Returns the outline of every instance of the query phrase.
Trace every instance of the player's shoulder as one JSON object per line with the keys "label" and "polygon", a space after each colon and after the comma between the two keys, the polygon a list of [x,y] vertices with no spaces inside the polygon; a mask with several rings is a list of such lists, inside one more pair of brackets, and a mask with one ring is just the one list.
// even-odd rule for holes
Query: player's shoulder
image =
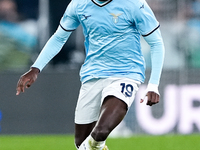
{"label": "player's shoulder", "polygon": [[138,5],[138,4],[146,2],[146,0],[127,0],[125,1],[134,5]]}
{"label": "player's shoulder", "polygon": [[71,3],[73,3],[75,5],[87,3],[89,0],[71,0],[70,4]]}
{"label": "player's shoulder", "polygon": [[78,0],[71,0],[70,3],[72,5],[74,5],[78,3]]}
{"label": "player's shoulder", "polygon": [[146,4],[146,1],[144,0],[126,0],[126,3],[125,3],[127,7],[138,8],[136,7],[140,8],[143,4]]}

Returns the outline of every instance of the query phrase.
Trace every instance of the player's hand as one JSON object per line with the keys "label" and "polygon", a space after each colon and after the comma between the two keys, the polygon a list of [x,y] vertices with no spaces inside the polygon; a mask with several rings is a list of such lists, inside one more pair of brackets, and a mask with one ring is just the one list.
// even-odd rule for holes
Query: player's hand
{"label": "player's hand", "polygon": [[146,90],[145,91],[144,95],[141,99],[140,103],[143,103],[145,99],[146,97],[147,99],[146,105],[147,105],[151,106],[158,103],[159,103],[160,95],[158,89],[158,85],[152,84],[149,83]]}
{"label": "player's hand", "polygon": [[17,86],[16,91],[17,89],[16,95],[19,95],[20,93],[25,91],[25,88],[28,88],[35,82],[40,71],[38,68],[31,68],[30,70],[21,76],[17,84]]}

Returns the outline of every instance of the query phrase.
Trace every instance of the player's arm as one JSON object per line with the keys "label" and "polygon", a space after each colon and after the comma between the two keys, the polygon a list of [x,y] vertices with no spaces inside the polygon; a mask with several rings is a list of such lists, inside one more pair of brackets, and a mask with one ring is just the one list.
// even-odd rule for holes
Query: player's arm
{"label": "player's arm", "polygon": [[159,102],[159,97],[158,87],[162,69],[164,58],[164,46],[162,38],[160,32],[159,27],[159,23],[156,18],[153,12],[145,0],[140,0],[134,5],[137,7],[132,14],[135,23],[137,28],[146,41],[150,46],[151,52],[151,56],[152,68],[149,82],[146,90],[145,91],[144,97],[142,97],[141,102],[143,102],[145,97],[148,96],[147,105],[153,105]]}
{"label": "player's arm", "polygon": [[144,36],[144,38],[149,45],[150,45],[151,59],[152,66],[150,78],[148,85],[143,98],[142,97],[141,102],[143,102],[145,97],[147,96],[148,98],[147,105],[153,105],[159,102],[159,93],[158,88],[161,75],[164,59],[165,50],[164,45],[161,34],[159,29],[156,29],[154,32],[146,36]]}
{"label": "player's arm", "polygon": [[78,1],[71,1],[66,10],[60,22],[60,25],[57,30],[54,34],[48,41],[41,52],[37,59],[28,72],[21,76],[21,77],[18,82],[17,87],[17,91],[16,95],[18,95],[21,93],[19,92],[24,92],[24,88],[26,87],[26,88],[30,87],[32,83],[34,83],[37,78],[38,73],[40,72],[53,57],[59,53],[65,43],[68,39],[72,31],[76,29],[79,25],[80,23],[76,14],[77,2]]}
{"label": "player's arm", "polygon": [[67,31],[63,29],[59,26],[57,30],[48,41],[39,55],[37,59],[33,65],[31,66],[30,70],[21,76],[17,84],[17,91],[16,95],[18,95],[22,92],[24,92],[25,88],[27,88],[31,86],[35,81],[36,80],[39,73],[54,56],[58,54],[69,37],[71,33],[71,31]]}
{"label": "player's arm", "polygon": [[57,30],[53,35],[48,41],[39,55],[35,62],[32,66],[33,67],[38,68],[41,72],[42,70],[51,59],[59,53],[63,46],[65,44],[69,37],[71,33],[71,31],[65,31],[60,25]]}

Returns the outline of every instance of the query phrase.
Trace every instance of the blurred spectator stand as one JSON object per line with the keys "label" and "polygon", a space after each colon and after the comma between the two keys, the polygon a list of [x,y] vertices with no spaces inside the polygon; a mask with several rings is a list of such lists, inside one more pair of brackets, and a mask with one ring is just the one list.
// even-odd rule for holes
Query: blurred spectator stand
{"label": "blurred spectator stand", "polygon": [[[33,51],[37,45],[37,32],[36,34],[37,25],[35,21],[31,21],[23,20],[21,16],[18,11],[17,5],[14,0],[0,0],[0,53],[0,71],[6,71],[23,69],[30,65],[31,57],[31,55]],[[31,28],[35,28],[35,30],[28,30]]]}

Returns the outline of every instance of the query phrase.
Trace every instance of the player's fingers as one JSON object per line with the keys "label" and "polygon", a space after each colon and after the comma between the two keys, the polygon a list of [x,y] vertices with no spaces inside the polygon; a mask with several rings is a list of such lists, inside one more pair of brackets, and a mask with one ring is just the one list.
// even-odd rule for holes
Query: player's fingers
{"label": "player's fingers", "polygon": [[149,97],[148,104],[146,104],[151,106],[155,104],[159,103],[159,95],[157,93],[153,92],[149,92]]}
{"label": "player's fingers", "polygon": [[24,90],[26,83],[30,80],[26,79],[23,79],[25,78],[21,77],[18,82],[16,90],[17,90],[16,96],[17,95],[18,95],[22,92],[24,92]]}
{"label": "player's fingers", "polygon": [[141,98],[140,103],[142,103],[147,100],[147,92],[146,90],[144,94]]}
{"label": "player's fingers", "polygon": [[158,103],[157,102],[157,97],[156,96],[157,94],[153,92],[151,92],[152,98],[152,102],[151,100],[152,104]]}
{"label": "player's fingers", "polygon": [[160,97],[157,93],[156,95],[156,103],[159,103],[160,99]]}
{"label": "player's fingers", "polygon": [[159,103],[159,95],[153,92],[152,95],[152,103],[155,104]]}
{"label": "player's fingers", "polygon": [[26,87],[27,88],[29,88],[34,82],[34,80],[31,80],[27,82]]}
{"label": "player's fingers", "polygon": [[21,80],[19,80],[17,85],[16,92],[17,90],[16,95],[19,95],[23,90],[22,84]]}
{"label": "player's fingers", "polygon": [[21,91],[17,88],[16,96],[17,95],[19,95]]}
{"label": "player's fingers", "polygon": [[152,106],[152,93],[150,92],[148,92],[147,97],[148,97],[146,105]]}
{"label": "player's fingers", "polygon": [[151,101],[147,101],[146,105],[152,106],[152,102]]}

